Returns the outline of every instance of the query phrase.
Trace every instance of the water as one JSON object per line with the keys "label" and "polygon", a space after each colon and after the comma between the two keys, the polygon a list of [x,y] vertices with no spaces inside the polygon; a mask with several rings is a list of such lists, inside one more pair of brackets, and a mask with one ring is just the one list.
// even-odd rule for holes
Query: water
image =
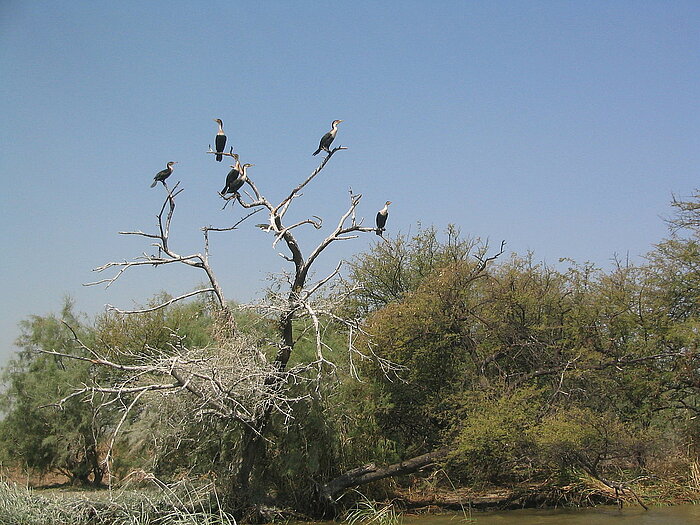
{"label": "water", "polygon": [[646,512],[640,507],[625,507],[621,509],[614,507],[602,507],[579,509],[528,509],[498,512],[470,512],[440,515],[404,516],[403,525],[700,525],[700,505],[679,505],[681,506],[651,508]]}

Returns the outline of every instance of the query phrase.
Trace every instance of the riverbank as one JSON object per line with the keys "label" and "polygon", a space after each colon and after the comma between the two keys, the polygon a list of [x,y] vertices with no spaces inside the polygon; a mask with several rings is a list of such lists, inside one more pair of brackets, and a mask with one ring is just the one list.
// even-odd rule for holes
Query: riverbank
{"label": "riverbank", "polygon": [[[547,482],[513,484],[508,486],[455,487],[445,481],[417,479],[409,486],[386,485],[384,501],[376,504],[377,509],[391,507],[392,514],[407,516],[435,515],[445,512],[470,513],[475,512],[481,515],[486,511],[508,511],[520,509],[555,509],[605,506],[642,509],[640,502],[651,508],[700,502],[700,489],[681,482],[648,478],[638,478],[623,491],[617,490],[596,479],[583,475],[576,480],[566,484]],[[146,481],[109,490],[105,488],[82,488],[56,483],[59,479],[51,477],[51,485],[37,486],[31,488],[25,483],[0,482],[0,522],[9,525],[29,523],[37,524],[128,523],[136,516],[143,524],[170,515],[185,523],[206,516],[218,516],[216,523],[235,523],[234,517],[218,507],[218,498],[213,482],[194,484],[184,482],[167,486],[155,480]],[[300,521],[305,518],[292,510],[270,504],[264,508],[256,508],[243,522]],[[55,521],[33,521],[37,517],[50,516]],[[112,521],[117,517],[125,521]]]}
{"label": "riverbank", "polygon": [[680,481],[639,478],[617,490],[596,479],[582,474],[577,480],[564,484],[557,484],[552,482],[522,483],[504,486],[454,487],[417,486],[395,489],[394,504],[411,512],[462,511],[466,509],[485,511],[533,508],[588,507],[602,505],[633,506],[664,506],[700,503],[700,487],[694,487]]}

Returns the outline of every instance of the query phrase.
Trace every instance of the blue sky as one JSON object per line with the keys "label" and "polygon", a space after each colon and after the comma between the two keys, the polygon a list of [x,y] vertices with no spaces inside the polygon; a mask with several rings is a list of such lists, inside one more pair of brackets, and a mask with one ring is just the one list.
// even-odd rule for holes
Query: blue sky
{"label": "blue sky", "polygon": [[[184,185],[171,236],[181,252],[201,251],[201,226],[231,226],[241,215],[238,207],[222,210],[218,195],[228,170],[205,153],[216,132],[215,117],[223,118],[227,135],[244,161],[256,164],[249,174],[268,198],[275,201],[316,167],[319,158],[310,156],[333,119],[343,119],[337,141],[350,149],[336,154],[322,175],[295,205],[295,217],[321,215],[330,225],[346,204],[348,187],[365,195],[359,212],[370,220],[386,200],[393,200],[388,231],[415,232],[418,223],[442,228],[453,222],[466,234],[507,242],[507,248],[555,265],[561,256],[608,266],[615,253],[637,260],[667,233],[660,216],[668,214],[671,194],[688,195],[698,184],[700,156],[700,2],[470,2],[464,1],[306,2],[46,2],[5,0],[0,5],[0,140],[2,273],[3,302],[0,306],[0,364],[10,354],[21,318],[58,310],[65,295],[74,297],[78,309],[94,315],[107,303],[127,307],[142,303],[161,289],[180,295],[202,282],[195,272],[162,268],[136,270],[109,288],[81,286],[97,277],[90,270],[108,261],[130,258],[148,249],[139,239],[118,237],[117,230],[153,230],[163,190],[148,188],[154,174],[170,160],[180,161],[173,177]],[[212,263],[230,299],[249,300],[263,288],[267,274],[285,268],[264,234],[245,228],[212,240]],[[332,249],[324,265],[368,248],[375,239],[368,236]],[[302,235],[307,244],[327,233],[322,231]]]}

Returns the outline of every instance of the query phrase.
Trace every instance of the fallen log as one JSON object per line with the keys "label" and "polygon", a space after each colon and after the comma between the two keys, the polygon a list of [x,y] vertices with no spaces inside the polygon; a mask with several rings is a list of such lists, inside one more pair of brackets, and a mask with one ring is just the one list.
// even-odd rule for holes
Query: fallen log
{"label": "fallen log", "polygon": [[335,497],[338,493],[348,488],[357,486],[380,480],[385,478],[408,474],[433,464],[438,460],[446,456],[450,450],[447,446],[434,451],[381,468],[372,463],[349,470],[332,480],[321,486],[320,493],[321,499],[327,503],[333,503],[338,500]]}

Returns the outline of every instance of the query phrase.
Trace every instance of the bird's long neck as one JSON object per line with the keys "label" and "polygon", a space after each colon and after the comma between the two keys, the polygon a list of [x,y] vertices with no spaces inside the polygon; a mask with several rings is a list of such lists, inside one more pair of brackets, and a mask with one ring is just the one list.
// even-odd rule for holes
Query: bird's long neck
{"label": "bird's long neck", "polygon": [[338,128],[338,123],[334,122],[333,124],[332,122],[332,128],[330,131],[330,133],[334,136],[336,135]]}
{"label": "bird's long neck", "polygon": [[220,122],[218,122],[218,130],[217,135],[224,135],[223,124]]}
{"label": "bird's long neck", "polygon": [[387,215],[388,213],[388,205],[385,205],[380,212],[383,215]]}

